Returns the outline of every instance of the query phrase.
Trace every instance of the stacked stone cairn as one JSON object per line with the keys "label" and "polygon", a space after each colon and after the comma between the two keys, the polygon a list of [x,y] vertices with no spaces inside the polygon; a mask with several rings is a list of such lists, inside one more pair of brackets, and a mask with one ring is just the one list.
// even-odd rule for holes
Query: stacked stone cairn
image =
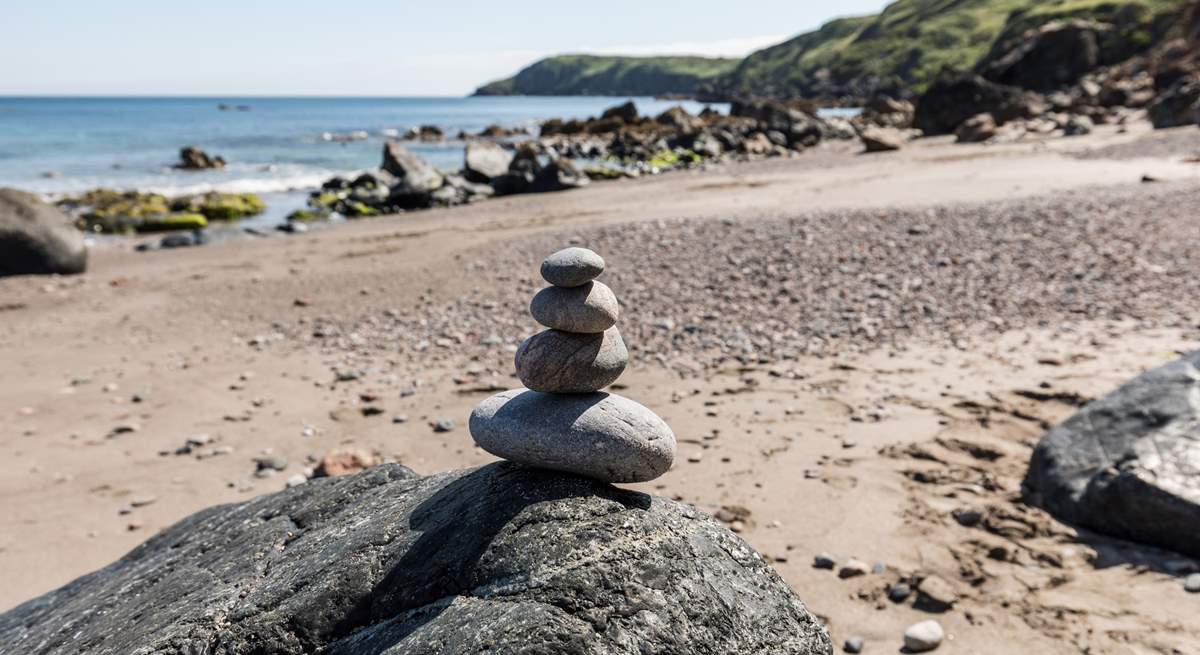
{"label": "stacked stone cairn", "polygon": [[665,473],[673,463],[677,440],[668,425],[652,411],[622,396],[601,391],[619,378],[628,361],[628,352],[617,328],[619,309],[617,299],[609,287],[595,279],[604,271],[605,261],[592,250],[575,247],[555,252],[542,262],[541,276],[552,285],[535,294],[530,306],[530,315],[547,329],[524,340],[514,356],[517,375],[526,388],[506,391],[484,400],[472,413],[469,424],[471,434],[478,446],[498,457],[532,466],[575,473],[607,482],[622,483],[649,481]]}

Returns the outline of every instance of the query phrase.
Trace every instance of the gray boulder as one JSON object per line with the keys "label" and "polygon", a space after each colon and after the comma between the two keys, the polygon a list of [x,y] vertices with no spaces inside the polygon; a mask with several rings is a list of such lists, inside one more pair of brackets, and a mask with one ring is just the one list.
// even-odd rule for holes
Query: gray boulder
{"label": "gray boulder", "polygon": [[490,184],[493,179],[507,174],[514,156],[496,143],[486,142],[470,142],[465,147],[463,176],[469,181],[481,184]]}
{"label": "gray boulder", "polygon": [[82,235],[71,223],[71,219],[58,209],[39,200],[36,196],[12,189],[0,189],[0,276],[35,274],[77,274],[86,271],[87,251]]}
{"label": "gray boulder", "polygon": [[472,413],[469,426],[472,437],[480,447],[498,457],[524,464],[583,475],[606,482],[629,483],[653,480],[669,470],[674,460],[676,439],[668,425],[652,411],[636,402],[615,394],[603,393],[575,394],[546,394],[521,388],[497,394],[481,402]]}
{"label": "gray boulder", "polygon": [[1200,351],[1141,375],[1106,396],[1091,403],[1046,434],[1035,449],[1022,489],[1028,501],[1044,508],[1062,520],[1104,534],[1200,557],[1200,453]]}
{"label": "gray boulder", "polygon": [[601,333],[615,325],[619,316],[619,306],[615,295],[608,286],[595,280],[580,286],[567,288],[555,286],[544,288],[536,294],[530,303],[530,314],[540,325],[558,330],[577,333]]}
{"label": "gray boulder", "polygon": [[397,143],[390,142],[385,144],[384,148],[382,169],[397,178],[397,185],[392,191],[400,190],[414,194],[427,194],[441,187],[444,181],[443,176],[432,166]]}
{"label": "gray boulder", "polygon": [[549,393],[588,393],[604,388],[618,379],[628,362],[628,351],[615,325],[600,334],[583,334],[547,329],[524,340],[515,353],[515,366],[517,375],[526,388]]}
{"label": "gray boulder", "polygon": [[573,476],[504,463],[421,478],[400,465],[385,465],[351,476],[314,480],[282,492],[199,512],[158,534],[115,563],[0,615],[0,652],[30,655],[223,653],[371,655],[510,653],[636,654],[831,654],[830,640],[818,621],[763,559],[735,535],[689,506]]}
{"label": "gray boulder", "polygon": [[1200,76],[1182,78],[1156,97],[1154,101],[1147,107],[1148,114],[1155,128],[1160,129],[1184,126],[1200,122]]}

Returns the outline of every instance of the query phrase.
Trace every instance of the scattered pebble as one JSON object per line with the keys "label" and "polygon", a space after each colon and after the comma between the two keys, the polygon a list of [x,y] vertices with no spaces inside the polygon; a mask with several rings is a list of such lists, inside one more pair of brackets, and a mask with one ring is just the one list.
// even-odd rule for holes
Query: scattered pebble
{"label": "scattered pebble", "polygon": [[813,568],[831,570],[836,566],[836,561],[831,555],[825,554],[819,554],[814,557]]}
{"label": "scattered pebble", "polygon": [[847,653],[856,654],[862,652],[865,644],[864,638],[860,636],[853,636],[846,639],[843,646],[843,650]]}
{"label": "scattered pebble", "polygon": [[436,433],[445,433],[454,430],[456,424],[454,420],[442,418],[435,421],[432,425],[433,431]]}
{"label": "scattered pebble", "polygon": [[939,647],[945,637],[943,627],[936,620],[928,620],[910,626],[905,632],[903,636],[904,647],[910,652],[917,653],[931,651]]}
{"label": "scattered pebble", "polygon": [[856,559],[851,559],[842,566],[838,573],[839,578],[846,579],[865,575],[870,571],[870,567],[866,563]]}
{"label": "scattered pebble", "polygon": [[1190,593],[1200,593],[1200,573],[1195,573],[1187,577],[1184,582],[1184,590]]}
{"label": "scattered pebble", "polygon": [[898,582],[890,587],[887,593],[888,599],[894,603],[902,603],[908,599],[912,592],[912,588],[907,584],[902,582]]}

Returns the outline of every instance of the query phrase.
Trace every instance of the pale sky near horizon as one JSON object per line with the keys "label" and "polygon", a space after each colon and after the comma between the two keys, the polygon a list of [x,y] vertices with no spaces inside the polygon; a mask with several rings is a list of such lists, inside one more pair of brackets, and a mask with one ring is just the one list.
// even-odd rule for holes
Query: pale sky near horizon
{"label": "pale sky near horizon", "polygon": [[0,43],[0,95],[461,95],[486,82],[509,75],[543,56],[567,52],[610,54],[686,54],[739,56],[814,28],[832,17],[878,12],[887,0],[847,0],[837,3],[789,0],[658,2],[651,0],[606,0],[597,3],[536,0],[503,3],[478,0],[443,0],[437,3],[372,0],[345,2],[306,0],[210,0],[195,2],[165,0],[41,0],[11,4],[4,12],[9,28]]}

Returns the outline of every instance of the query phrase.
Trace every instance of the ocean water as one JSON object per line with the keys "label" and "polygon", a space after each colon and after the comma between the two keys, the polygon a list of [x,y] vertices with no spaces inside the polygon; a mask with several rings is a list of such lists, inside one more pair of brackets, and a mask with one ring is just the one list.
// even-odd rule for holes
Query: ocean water
{"label": "ocean water", "polygon": [[[240,98],[116,98],[0,97],[0,185],[46,194],[64,194],[99,187],[152,191],[173,195],[213,190],[265,193],[270,199],[312,188],[334,175],[378,167],[383,143],[391,136],[424,123],[440,126],[450,139],[442,143],[409,143],[411,149],[441,169],[455,170],[461,167],[463,143],[453,137],[461,130],[474,133],[493,123],[509,127],[534,126],[538,120],[557,117],[569,119],[595,116],[628,98],[592,97]],[[194,145],[229,162],[223,170],[194,172],[173,169],[180,147]],[[634,98],[642,114],[656,114],[677,103],[694,113],[705,107],[698,103]],[[326,134],[347,134],[365,132],[366,139],[340,143],[322,138]],[[221,103],[248,110],[219,110]]]}

